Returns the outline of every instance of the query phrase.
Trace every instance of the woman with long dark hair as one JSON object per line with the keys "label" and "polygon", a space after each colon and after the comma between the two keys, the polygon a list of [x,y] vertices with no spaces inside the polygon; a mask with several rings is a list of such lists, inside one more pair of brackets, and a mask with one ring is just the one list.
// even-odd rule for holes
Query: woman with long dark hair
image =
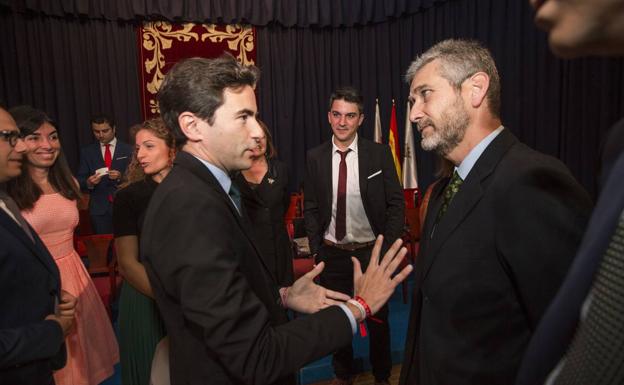
{"label": "woman with long dark hair", "polygon": [[135,152],[126,174],[126,180],[115,196],[113,208],[113,226],[120,271],[124,278],[120,299],[118,324],[119,322],[122,383],[126,385],[149,385],[152,360],[157,344],[166,334],[163,320],[158,312],[146,271],[139,257],[139,246],[140,232],[147,207],[153,193],[172,167],[175,150],[175,141],[173,135],[161,119],[152,119],[141,124],[131,133],[135,140]]}
{"label": "woman with long dark hair", "polygon": [[77,297],[75,329],[66,337],[67,355],[67,365],[54,373],[55,383],[59,385],[86,385],[99,384],[114,373],[114,365],[119,359],[118,345],[107,312],[85,267],[73,246],[73,234],[79,218],[77,204],[80,197],[80,192],[77,182],[72,175],[63,154],[57,130],[52,121],[44,112],[28,106],[18,106],[9,111],[19,127],[27,148],[22,174],[8,183],[7,190],[22,211],[23,216],[38,234],[57,263],[61,275],[62,289]]}
{"label": "woman with long dark hair", "polygon": [[290,197],[288,193],[288,171],[286,165],[277,159],[277,153],[271,139],[271,135],[266,125],[262,121],[258,120],[263,132],[262,136],[257,138],[253,156],[253,162],[251,168],[241,171],[234,180],[241,192],[243,205],[252,225],[254,239],[264,260],[276,279],[278,284],[283,287],[291,285],[293,281],[293,254],[291,242],[285,226],[284,217],[290,202]]}

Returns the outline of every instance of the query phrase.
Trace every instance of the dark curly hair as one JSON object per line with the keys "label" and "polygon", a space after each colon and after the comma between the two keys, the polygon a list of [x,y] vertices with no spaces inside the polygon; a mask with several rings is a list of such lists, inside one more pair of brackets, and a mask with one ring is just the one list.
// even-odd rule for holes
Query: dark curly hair
{"label": "dark curly hair", "polygon": [[[165,123],[161,117],[147,120],[141,124],[133,126],[130,130],[130,137],[135,141],[137,133],[142,130],[146,130],[150,132],[160,139],[164,140],[166,145],[170,149],[171,161],[172,161],[175,154],[176,142],[173,133],[165,124]],[[132,159],[127,169],[124,182],[120,186],[120,188],[125,187],[132,183],[146,178],[146,175],[141,167],[137,158],[137,151],[135,147]]]}

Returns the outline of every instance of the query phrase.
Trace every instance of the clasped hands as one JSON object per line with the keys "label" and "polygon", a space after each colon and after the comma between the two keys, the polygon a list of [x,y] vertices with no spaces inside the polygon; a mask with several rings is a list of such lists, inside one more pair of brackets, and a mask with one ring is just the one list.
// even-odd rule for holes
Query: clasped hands
{"label": "clasped hands", "polygon": [[54,314],[49,315],[44,319],[48,320],[52,320],[58,322],[63,332],[64,337],[68,335],[74,323],[75,310],[77,302],[77,298],[66,291],[62,289],[61,295],[60,302]]}
{"label": "clasped hands", "polygon": [[[401,247],[402,241],[398,238],[384,255],[380,263],[379,258],[384,238],[380,235],[376,240],[366,272],[362,273],[361,265],[357,258],[351,257],[354,268],[353,276],[355,294],[365,300],[373,315],[385,304],[396,288],[409,274],[412,270],[412,266],[408,265],[395,275],[393,275],[407,253],[406,248]],[[320,262],[312,270],[301,277],[288,289],[287,304],[290,309],[303,313],[313,313],[330,306],[340,304],[350,299],[349,295],[327,289],[315,283],[314,279],[324,270],[324,262]],[[362,321],[359,311],[353,309],[349,303],[349,307],[358,321]]]}

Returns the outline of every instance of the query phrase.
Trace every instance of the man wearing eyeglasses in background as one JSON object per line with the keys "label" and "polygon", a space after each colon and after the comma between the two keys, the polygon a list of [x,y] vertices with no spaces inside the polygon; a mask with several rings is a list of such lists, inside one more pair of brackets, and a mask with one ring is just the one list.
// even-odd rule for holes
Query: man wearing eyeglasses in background
{"label": "man wearing eyeglasses in background", "polygon": [[76,298],[61,290],[60,276],[55,262],[35,232],[30,228],[21,215],[15,203],[6,193],[5,185],[7,181],[20,175],[23,157],[26,148],[15,122],[5,109],[0,108],[0,246],[0,291],[5,294],[0,297],[0,370],[0,385],[45,385],[54,384],[52,370],[65,366],[66,355],[64,339],[72,327]]}

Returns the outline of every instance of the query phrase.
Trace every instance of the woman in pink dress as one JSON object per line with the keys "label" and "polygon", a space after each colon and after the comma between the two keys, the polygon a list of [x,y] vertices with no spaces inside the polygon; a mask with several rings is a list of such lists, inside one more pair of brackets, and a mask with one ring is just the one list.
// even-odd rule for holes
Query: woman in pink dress
{"label": "woman in pink dress", "polygon": [[54,374],[56,385],[96,385],[103,381],[114,373],[114,366],[119,360],[117,341],[105,308],[88,273],[73,246],[73,232],[78,223],[77,201],[80,196],[79,187],[72,175],[62,152],[57,130],[50,119],[44,112],[28,106],[20,106],[9,110],[20,129],[27,147],[26,159],[21,176],[11,181],[7,189],[20,208],[24,217],[39,235],[55,260],[60,271],[62,288],[78,298],[75,314],[76,318],[74,329],[66,338],[67,355],[67,365]]}

